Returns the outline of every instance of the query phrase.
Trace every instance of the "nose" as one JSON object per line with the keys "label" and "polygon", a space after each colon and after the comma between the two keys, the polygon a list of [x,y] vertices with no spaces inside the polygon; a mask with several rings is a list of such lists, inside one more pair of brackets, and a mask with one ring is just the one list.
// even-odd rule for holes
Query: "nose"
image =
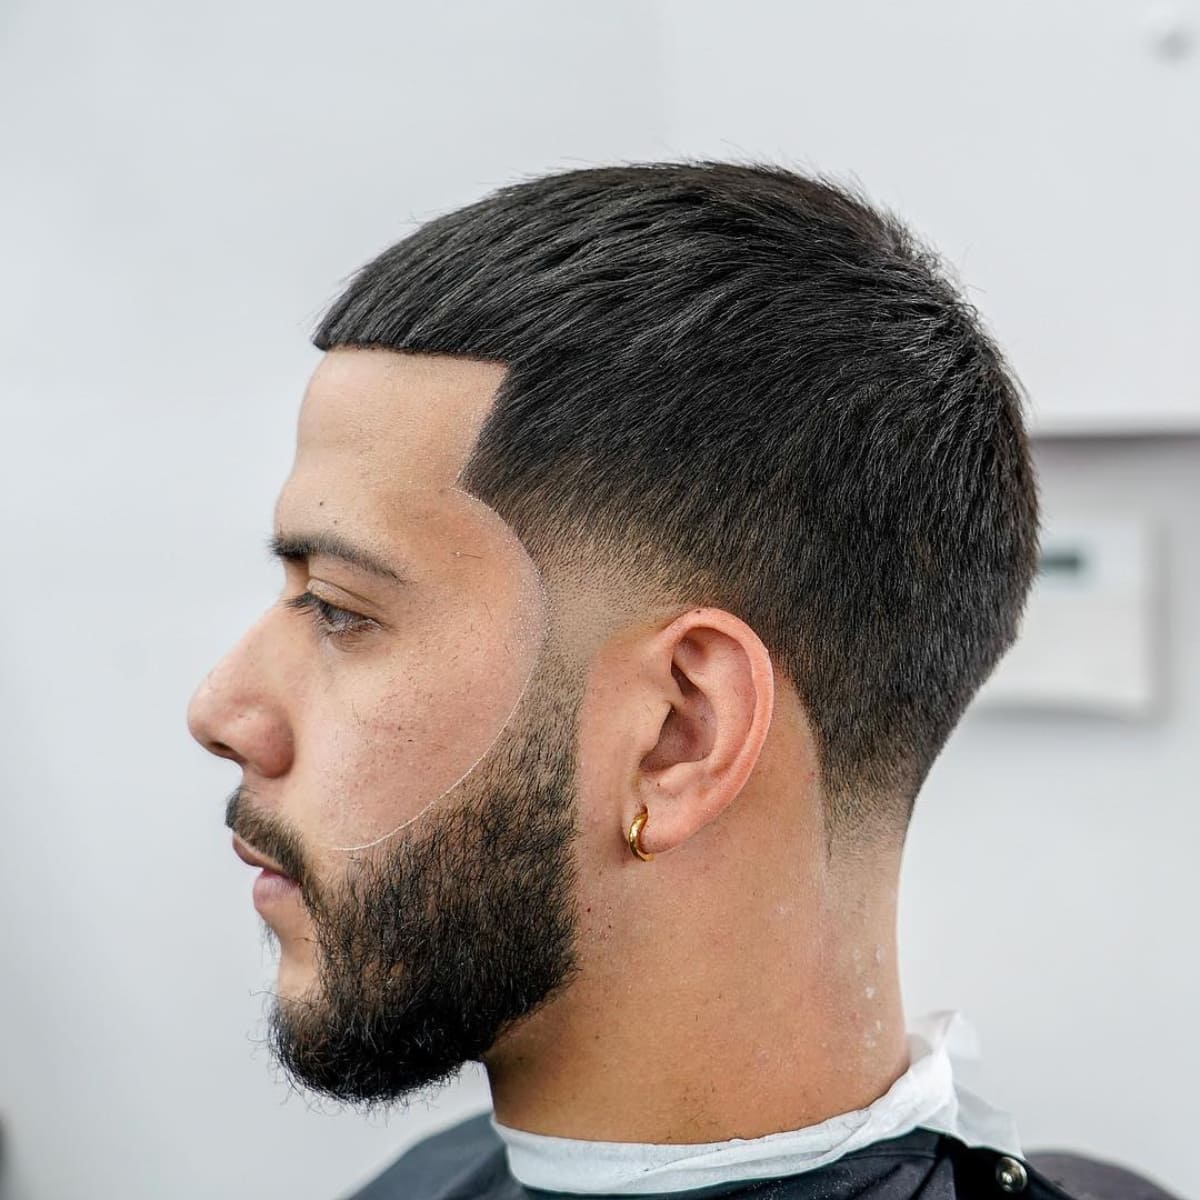
{"label": "nose", "polygon": [[263,629],[261,621],[207,674],[192,696],[187,709],[187,726],[193,738],[212,754],[233,760],[245,770],[267,778],[285,774],[291,763],[293,743],[291,727],[282,699],[287,690],[273,684],[274,671],[269,668],[271,658],[262,642]]}

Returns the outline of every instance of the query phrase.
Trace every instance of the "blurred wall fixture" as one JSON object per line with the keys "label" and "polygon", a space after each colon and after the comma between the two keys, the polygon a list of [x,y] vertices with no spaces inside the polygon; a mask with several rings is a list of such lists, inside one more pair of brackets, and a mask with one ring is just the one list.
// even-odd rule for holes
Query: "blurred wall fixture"
{"label": "blurred wall fixture", "polygon": [[980,693],[978,702],[982,707],[1058,709],[1144,717],[1155,711],[1158,688],[1155,643],[1159,614],[1155,604],[1156,567],[1152,531],[1145,521],[1127,518],[1090,517],[1054,520],[1043,529],[1041,564],[1017,641]]}

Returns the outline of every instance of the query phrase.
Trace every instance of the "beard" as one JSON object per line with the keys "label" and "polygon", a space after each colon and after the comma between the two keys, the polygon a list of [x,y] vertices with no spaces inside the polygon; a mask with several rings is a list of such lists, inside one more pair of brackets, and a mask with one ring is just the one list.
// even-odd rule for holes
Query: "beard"
{"label": "beard", "polygon": [[506,1030],[541,1006],[567,983],[574,971],[575,708],[564,709],[565,688],[549,686],[544,674],[528,688],[519,730],[512,725],[474,773],[384,852],[358,860],[328,893],[305,872],[297,877],[316,932],[317,986],[302,998],[276,998],[269,1020],[270,1052],[297,1085],[369,1111],[451,1078],[467,1061],[480,1060]]}

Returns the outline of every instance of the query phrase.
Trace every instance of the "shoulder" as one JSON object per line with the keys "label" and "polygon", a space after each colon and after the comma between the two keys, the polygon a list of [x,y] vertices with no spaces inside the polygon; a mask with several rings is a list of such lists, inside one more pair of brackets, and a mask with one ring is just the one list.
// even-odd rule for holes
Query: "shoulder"
{"label": "shoulder", "polygon": [[1176,1196],[1123,1166],[1076,1154],[1060,1152],[1032,1152],[1018,1159],[988,1146],[968,1146],[955,1137],[919,1129],[912,1134],[874,1144],[848,1156],[831,1166],[832,1174],[869,1172],[868,1163],[890,1162],[888,1172],[871,1181],[880,1191],[849,1189],[854,1196],[903,1197],[913,1200],[1009,1200],[1010,1196],[1028,1200],[1180,1200]]}
{"label": "shoulder", "polygon": [[438,1200],[461,1196],[494,1197],[498,1200],[521,1196],[523,1192],[510,1190],[502,1143],[491,1126],[489,1113],[483,1113],[419,1142],[363,1188],[347,1196],[343,1200]]}
{"label": "shoulder", "polygon": [[1142,1176],[1115,1164],[1077,1154],[1036,1150],[1018,1159],[986,1147],[967,1147],[954,1138],[942,1137],[954,1165],[954,1197],[989,1197],[999,1200],[1007,1196],[1020,1196],[1027,1200],[1179,1200],[1174,1196]]}
{"label": "shoulder", "polygon": [[[773,1197],[862,1196],[942,1200],[986,1197],[998,1200],[1021,1194],[1027,1200],[1178,1200],[1174,1195],[1121,1166],[1073,1154],[1046,1151],[1031,1153],[1022,1161],[984,1147],[969,1148],[954,1138],[919,1129],[907,1135],[877,1143],[810,1174],[770,1181],[748,1182],[702,1189],[695,1196],[757,1195],[766,1183]],[[503,1145],[492,1126],[487,1112],[419,1142],[368,1184],[343,1200],[521,1200],[530,1196],[508,1173]]]}
{"label": "shoulder", "polygon": [[1042,1176],[1077,1200],[1176,1200],[1175,1196],[1149,1180],[1123,1167],[1107,1162],[1071,1153],[1052,1151],[1030,1153],[1028,1162]]}

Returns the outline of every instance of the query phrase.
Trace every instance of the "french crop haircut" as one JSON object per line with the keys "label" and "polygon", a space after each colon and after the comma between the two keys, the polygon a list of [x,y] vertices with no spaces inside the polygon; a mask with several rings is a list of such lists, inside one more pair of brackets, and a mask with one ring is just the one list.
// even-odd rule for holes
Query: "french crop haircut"
{"label": "french crop haircut", "polygon": [[361,269],[323,319],[314,337],[317,347],[369,346],[497,360],[509,368],[462,484],[497,510],[541,563],[612,564],[685,605],[714,604],[737,614],[758,633],[804,703],[818,742],[831,842],[842,834],[903,836],[918,787],[966,705],[1013,638],[1036,562],[1037,501],[1017,387],[976,315],[902,225],[845,188],[775,167],[692,162],[578,170],[519,183],[426,224]]}

